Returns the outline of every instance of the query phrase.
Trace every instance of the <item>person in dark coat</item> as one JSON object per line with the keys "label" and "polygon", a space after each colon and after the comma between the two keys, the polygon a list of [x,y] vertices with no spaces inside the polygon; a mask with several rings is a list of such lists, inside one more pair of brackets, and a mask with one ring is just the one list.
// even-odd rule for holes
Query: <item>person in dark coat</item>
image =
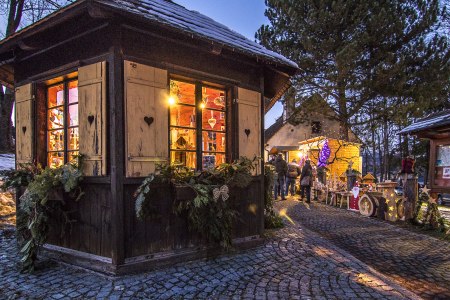
{"label": "person in dark coat", "polygon": [[[286,200],[285,195],[285,178],[287,174],[288,167],[286,162],[283,158],[283,154],[279,154],[276,159],[274,163],[276,172],[278,176],[278,182],[280,190],[281,196],[281,200]],[[277,195],[275,195],[275,200],[277,199]]]}
{"label": "person in dark coat", "polygon": [[295,159],[293,159],[291,163],[288,164],[288,169],[286,181],[286,194],[290,193],[291,197],[295,195],[295,184],[298,177],[301,173],[300,167],[297,164]]}
{"label": "person in dark coat", "polygon": [[306,193],[306,203],[310,203],[311,181],[312,183],[312,167],[310,163],[310,160],[306,160],[305,164],[302,169],[300,178],[301,194],[302,201],[304,198],[305,191]]}

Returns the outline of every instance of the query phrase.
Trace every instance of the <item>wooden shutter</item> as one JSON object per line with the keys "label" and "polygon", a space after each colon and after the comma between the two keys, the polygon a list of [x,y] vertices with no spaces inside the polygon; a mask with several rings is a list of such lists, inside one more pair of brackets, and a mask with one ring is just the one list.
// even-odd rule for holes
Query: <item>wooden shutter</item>
{"label": "wooden shutter", "polygon": [[125,61],[125,107],[126,111],[125,115],[126,149],[126,177],[133,177],[145,176],[155,171],[156,162],[166,162],[168,159],[168,113],[167,98],[168,94],[167,79],[167,72],[168,71],[128,61]]}
{"label": "wooden shutter", "polygon": [[16,140],[16,160],[17,164],[24,163],[31,163],[33,159],[33,111],[33,101],[32,84],[30,83],[16,88],[15,93],[15,106]]}
{"label": "wooden shutter", "polygon": [[106,62],[101,62],[81,67],[78,69],[79,118],[79,150],[83,157],[83,174],[86,176],[97,176],[106,175],[106,112]]}
{"label": "wooden shutter", "polygon": [[[260,93],[242,88],[238,88],[238,109],[239,117],[238,123],[239,128],[238,132],[239,140],[239,156],[244,156],[252,160],[256,156],[261,158],[261,97]],[[260,174],[260,163],[258,163],[256,174]]]}

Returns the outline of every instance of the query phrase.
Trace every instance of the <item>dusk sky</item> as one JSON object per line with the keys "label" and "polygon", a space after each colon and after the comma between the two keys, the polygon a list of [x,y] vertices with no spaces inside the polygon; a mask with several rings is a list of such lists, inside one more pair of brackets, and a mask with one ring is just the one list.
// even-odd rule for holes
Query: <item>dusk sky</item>
{"label": "dusk sky", "polygon": [[[266,7],[263,0],[216,0],[212,1],[208,0],[173,0],[177,3],[188,9],[197,11],[209,17],[254,41],[255,39],[254,35],[258,28],[263,24],[269,24],[268,19],[263,15]],[[266,128],[273,124],[276,118],[282,115],[282,106],[279,102],[266,114],[265,121],[265,126]]]}

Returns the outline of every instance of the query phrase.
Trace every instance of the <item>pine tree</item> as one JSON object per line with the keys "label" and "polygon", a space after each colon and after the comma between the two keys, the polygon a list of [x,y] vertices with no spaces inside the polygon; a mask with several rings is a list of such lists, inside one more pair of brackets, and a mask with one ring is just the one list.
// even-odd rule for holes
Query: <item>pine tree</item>
{"label": "pine tree", "polygon": [[[283,54],[298,63],[300,69],[293,82],[297,92],[297,102],[316,93],[324,98],[335,111],[342,126],[341,137],[348,140],[348,129],[350,125],[361,123],[362,112],[382,120],[386,109],[378,106],[381,102],[388,102],[392,105],[389,111],[406,118],[408,112],[424,109],[449,100],[450,53],[446,38],[438,34],[438,23],[441,12],[438,0],[409,0],[405,1],[385,0],[376,1],[356,0],[266,0],[266,15],[272,25],[261,26],[255,37],[265,46]],[[377,110],[374,115],[370,110]]]}

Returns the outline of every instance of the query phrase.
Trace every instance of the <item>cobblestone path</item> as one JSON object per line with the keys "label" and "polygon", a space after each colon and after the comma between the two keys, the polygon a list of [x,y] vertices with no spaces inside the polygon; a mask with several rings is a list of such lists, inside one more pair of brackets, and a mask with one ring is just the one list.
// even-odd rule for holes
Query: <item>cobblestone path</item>
{"label": "cobblestone path", "polygon": [[375,218],[366,218],[357,213],[313,202],[309,208],[300,202],[290,200],[276,203],[276,209],[285,210],[287,215],[300,225],[313,231],[340,248],[345,250],[363,262],[392,279],[396,282],[426,299],[450,299],[450,243],[422,234],[411,232]]}
{"label": "cobblestone path", "polygon": [[[193,299],[366,299],[420,299],[419,297],[368,266],[301,225],[291,225],[283,229],[269,232],[265,245],[258,248],[209,260],[195,261],[156,271],[133,275],[110,277],[42,260],[40,269],[34,275],[18,273],[18,263],[13,232],[0,231],[0,299]],[[289,209],[295,210],[293,202]]]}

